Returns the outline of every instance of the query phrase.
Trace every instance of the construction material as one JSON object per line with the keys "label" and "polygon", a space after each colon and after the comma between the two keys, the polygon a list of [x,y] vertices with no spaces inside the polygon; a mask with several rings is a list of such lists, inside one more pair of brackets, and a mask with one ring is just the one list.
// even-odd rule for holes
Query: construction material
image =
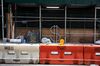
{"label": "construction material", "polygon": [[23,41],[20,39],[10,39],[10,42],[13,43],[21,43]]}

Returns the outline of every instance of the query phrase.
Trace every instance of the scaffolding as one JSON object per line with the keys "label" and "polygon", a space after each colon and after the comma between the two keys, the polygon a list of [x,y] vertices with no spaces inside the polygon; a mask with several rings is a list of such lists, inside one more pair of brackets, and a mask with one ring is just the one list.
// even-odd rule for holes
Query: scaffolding
{"label": "scaffolding", "polygon": [[3,4],[3,0],[1,0],[1,7],[2,17],[1,15],[2,19],[2,39],[4,39],[4,10],[3,6],[4,8]]}
{"label": "scaffolding", "polygon": [[[59,22],[63,22],[63,25],[61,25],[65,28],[63,28],[64,30],[64,34],[60,35],[65,37],[62,37],[65,39],[65,43],[67,43],[68,34],[69,35],[73,35],[80,36],[85,35],[90,36],[88,35],[93,36],[93,41],[94,43],[97,39],[97,34],[100,34],[98,33],[97,32],[97,27],[96,29],[97,25],[97,19],[100,19],[100,18],[97,18],[97,10],[99,10],[100,8],[99,7],[95,7],[94,10],[94,17],[71,17],[67,15],[69,14],[68,11],[69,9],[68,8],[70,7],[64,6],[62,8],[56,9],[48,9],[41,5],[37,7],[38,9],[38,16],[34,16],[30,15],[33,13],[26,13],[23,15],[16,15],[17,13],[17,11],[14,15],[11,9],[13,8],[11,6],[10,9],[11,7],[10,12],[12,12],[12,17],[10,19],[11,21],[9,22],[15,22],[12,24],[20,23],[21,22],[25,23],[26,22],[32,23],[33,22],[38,22],[39,26],[38,25],[39,31],[39,39],[40,41],[43,36],[43,32],[42,34],[43,30],[42,31],[43,26],[43,22],[51,23],[52,22],[56,22],[54,23]],[[92,34],[84,33],[77,33],[79,32],[73,33],[71,31],[72,27],[72,23],[76,23],[74,22],[85,22],[83,23],[87,22],[94,23],[93,34],[91,33]],[[57,12],[58,11],[64,13],[64,15],[62,16],[47,16],[49,15],[43,16],[43,11],[56,11]],[[2,19],[2,40],[4,37],[4,10],[3,6],[4,8],[3,4],[3,0],[1,0],[2,16],[1,15]],[[13,34],[11,38],[15,38],[16,32],[16,26],[14,26],[13,29],[15,29],[12,34]],[[82,27],[84,27],[83,32],[84,32],[86,28],[85,29],[85,25]],[[67,28],[69,25],[69,29]],[[54,41],[57,42],[57,41],[58,40]],[[11,3],[10,5],[12,6]],[[28,16],[23,16],[26,15]]]}

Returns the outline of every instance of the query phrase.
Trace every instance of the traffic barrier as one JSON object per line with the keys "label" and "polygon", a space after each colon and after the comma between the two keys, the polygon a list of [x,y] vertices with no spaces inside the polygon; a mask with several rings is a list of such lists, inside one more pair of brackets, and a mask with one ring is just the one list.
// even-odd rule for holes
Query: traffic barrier
{"label": "traffic barrier", "polygon": [[4,52],[4,58],[3,58],[5,61],[5,63],[16,63],[17,62],[16,59],[16,52],[11,50],[7,50],[9,51]]}
{"label": "traffic barrier", "polygon": [[3,53],[0,49],[0,63],[2,63],[3,55]]}
{"label": "traffic barrier", "polygon": [[41,44],[43,45],[35,44],[30,45],[26,44],[7,44],[3,45],[0,45],[0,63],[2,63],[4,59],[5,63],[37,63],[35,64],[39,63],[39,60],[41,64],[46,64],[44,63],[51,64],[77,64],[75,65],[80,64],[86,64],[84,65],[96,64],[100,65],[100,45],[86,44],[88,45],[72,44],[59,45],[57,44],[43,44],[45,45]]}
{"label": "traffic barrier", "polygon": [[40,63],[43,64],[47,63],[52,64],[83,64],[83,46],[81,45],[66,45],[62,46],[56,45],[40,45]]}
{"label": "traffic barrier", "polygon": [[11,44],[13,45],[8,44],[10,45],[6,44],[3,46],[5,47],[4,54],[4,58],[3,58],[6,64],[7,63],[28,63],[26,64],[31,63],[39,63],[39,44],[31,44],[33,45],[27,44]]}
{"label": "traffic barrier", "polygon": [[93,51],[92,58],[93,62],[91,63],[98,64],[100,65],[100,45],[93,45]]}
{"label": "traffic barrier", "polygon": [[100,46],[98,45],[85,45],[84,48],[84,64],[87,64],[85,65],[90,64],[99,64],[100,66]]}
{"label": "traffic barrier", "polygon": [[0,47],[0,63],[4,62],[3,61],[4,52],[4,48],[1,44]]}
{"label": "traffic barrier", "polygon": [[20,51],[18,53],[18,59],[20,59],[20,63],[36,63],[34,64],[39,63],[39,44],[34,44],[30,45],[26,44],[22,44],[18,46],[16,46],[16,50]]}
{"label": "traffic barrier", "polygon": [[91,64],[92,57],[93,49],[91,45],[84,45],[84,53],[83,51],[84,55],[84,64],[89,65],[87,64]]}

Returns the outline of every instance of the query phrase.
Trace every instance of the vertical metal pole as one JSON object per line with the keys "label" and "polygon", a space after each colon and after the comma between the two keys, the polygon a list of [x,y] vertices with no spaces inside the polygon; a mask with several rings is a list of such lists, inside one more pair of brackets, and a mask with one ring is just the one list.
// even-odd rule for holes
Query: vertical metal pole
{"label": "vertical metal pole", "polygon": [[41,39],[41,5],[39,8],[39,25],[40,37],[40,41]]}
{"label": "vertical metal pole", "polygon": [[2,10],[1,8],[2,12],[2,39],[4,39],[4,11],[3,4],[3,0],[1,0],[1,6]]}
{"label": "vertical metal pole", "polygon": [[94,44],[96,40],[96,13],[97,15],[96,6],[95,9],[95,15],[94,26]]}
{"label": "vertical metal pole", "polygon": [[56,24],[54,30],[55,28],[55,43],[57,43],[57,26]]}
{"label": "vertical metal pole", "polygon": [[66,23],[67,11],[67,7],[65,5],[65,44],[66,42]]}
{"label": "vertical metal pole", "polygon": [[12,25],[13,27],[12,22],[12,8],[10,3],[10,25],[11,29],[10,27],[11,38],[13,38],[13,34],[12,36],[13,32],[12,29],[13,29]]}
{"label": "vertical metal pole", "polygon": [[16,36],[16,24],[17,18],[16,20],[17,12],[17,7],[15,3],[15,22],[14,23],[15,25],[14,30],[15,28],[14,32],[15,36],[14,37]]}

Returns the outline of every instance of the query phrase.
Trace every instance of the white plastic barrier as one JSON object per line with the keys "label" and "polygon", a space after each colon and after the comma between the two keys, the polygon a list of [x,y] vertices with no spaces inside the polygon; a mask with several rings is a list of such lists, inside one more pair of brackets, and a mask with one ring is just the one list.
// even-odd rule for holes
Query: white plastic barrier
{"label": "white plastic barrier", "polygon": [[3,57],[4,55],[3,59],[5,63],[16,63],[16,61],[13,61],[16,59],[17,55],[16,51],[15,50],[14,45],[9,43],[4,43],[0,45],[1,46],[5,47],[4,48],[3,53],[4,51]]}
{"label": "white plastic barrier", "polygon": [[1,50],[0,52],[0,64],[2,62],[3,56],[3,52]]}
{"label": "white plastic barrier", "polygon": [[[1,58],[2,59],[3,59],[5,63],[39,63],[39,44],[24,44],[10,43],[5,43],[3,44],[4,43],[0,44],[0,59],[1,61],[0,62],[2,62]],[[3,52],[2,53],[2,51],[3,51]]]}
{"label": "white plastic barrier", "polygon": [[32,48],[33,48],[31,54],[32,62],[35,63],[39,63],[39,44],[37,45],[34,44]]}
{"label": "white plastic barrier", "polygon": [[4,46],[2,45],[0,45],[0,63],[4,62],[3,61],[4,53]]}
{"label": "white plastic barrier", "polygon": [[16,63],[15,58],[16,60],[16,52],[11,50],[7,50],[9,51],[4,52],[4,57],[5,63]]}
{"label": "white plastic barrier", "polygon": [[31,45],[27,44],[22,44],[18,46],[19,51],[19,55],[20,63],[39,63],[39,44],[35,44]]}
{"label": "white plastic barrier", "polygon": [[19,57],[18,58],[20,59],[20,63],[30,63],[31,59],[31,54],[27,51],[22,51],[19,53]]}
{"label": "white plastic barrier", "polygon": [[5,63],[39,63],[39,44],[19,44],[11,43],[7,43],[3,45],[5,47],[4,54],[4,58],[3,58],[5,61]]}

